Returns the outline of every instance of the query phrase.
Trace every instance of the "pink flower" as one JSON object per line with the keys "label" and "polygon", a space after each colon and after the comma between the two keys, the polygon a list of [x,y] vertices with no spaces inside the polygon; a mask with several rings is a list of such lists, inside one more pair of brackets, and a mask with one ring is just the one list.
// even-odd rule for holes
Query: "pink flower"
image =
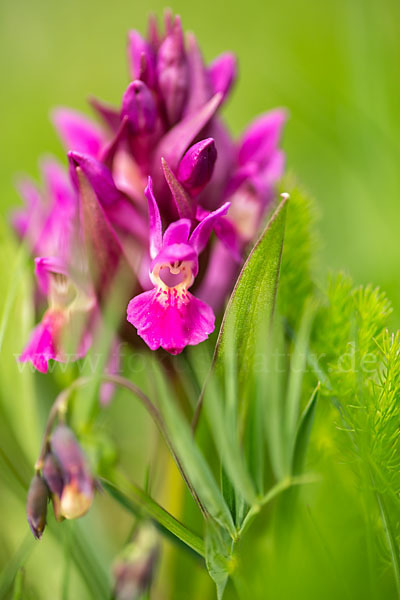
{"label": "pink flower", "polygon": [[48,297],[48,307],[40,322],[33,331],[27,345],[19,358],[20,362],[30,361],[38,371],[44,373],[48,372],[48,364],[50,359],[60,362],[73,361],[80,358],[86,354],[91,342],[91,326],[95,320],[98,311],[94,295],[78,277],[74,278],[65,263],[58,259],[50,258],[36,258],[36,273],[40,290]]}
{"label": "pink flower", "polygon": [[[48,300],[48,307],[40,323],[34,331],[21,359],[31,361],[41,371],[47,370],[48,360],[65,361],[70,356],[78,358],[88,349],[104,305],[117,285],[121,290],[120,307],[122,316],[129,298],[128,318],[151,349],[163,348],[175,354],[206,339],[214,329],[214,313],[221,311],[234,283],[249,247],[255,240],[274,198],[276,184],[283,172],[285,160],[279,144],[287,113],[280,109],[263,114],[253,122],[238,142],[234,141],[222,119],[221,110],[236,82],[237,66],[234,54],[225,53],[206,65],[194,34],[184,34],[180,18],[167,14],[163,33],[152,19],[147,40],[136,31],[129,32],[128,55],[131,78],[116,108],[91,98],[91,104],[100,119],[101,125],[73,110],[58,107],[51,115],[67,153],[70,168],[68,175],[54,160],[43,163],[44,193],[26,179],[20,187],[26,206],[14,214],[13,223],[18,235],[26,240],[33,256],[46,257],[37,259],[37,273],[40,288]],[[199,256],[207,245],[201,263],[201,279],[196,280]],[[115,357],[108,362],[111,370],[119,368]],[[162,236],[161,218],[166,231]]]}
{"label": "pink flower", "polygon": [[161,347],[173,354],[178,354],[188,345],[195,345],[205,340],[214,329],[215,318],[211,307],[191,294],[188,290],[192,285],[198,272],[198,256],[206,245],[212,230],[222,215],[226,214],[230,203],[224,204],[221,208],[207,215],[191,232],[192,224],[191,220],[183,218],[171,223],[163,235],[159,209],[153,193],[151,177],[144,193],[148,199],[150,228],[150,253],[152,260],[150,268],[150,278],[155,288],[137,296],[130,301],[127,311],[127,318],[137,329],[138,333],[153,351]]}

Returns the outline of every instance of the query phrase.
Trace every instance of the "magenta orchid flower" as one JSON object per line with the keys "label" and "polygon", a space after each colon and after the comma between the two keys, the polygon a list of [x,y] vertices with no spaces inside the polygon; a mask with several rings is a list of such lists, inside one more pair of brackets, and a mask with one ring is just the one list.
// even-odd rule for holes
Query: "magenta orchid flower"
{"label": "magenta orchid flower", "polygon": [[79,359],[86,354],[91,343],[91,336],[89,322],[95,319],[96,313],[96,300],[93,294],[77,277],[73,275],[64,262],[56,258],[38,258],[35,260],[36,266],[36,272],[39,288],[48,299],[48,306],[41,321],[32,332],[29,342],[19,358],[21,362],[30,361],[38,371],[44,373],[48,372],[48,364],[50,359],[60,362]]}
{"label": "magenta orchid flower", "polygon": [[198,271],[198,256],[205,247],[215,224],[228,211],[229,203],[225,203],[222,207],[206,216],[191,233],[192,223],[190,219],[182,218],[170,224],[163,236],[160,212],[153,191],[151,177],[144,192],[148,200],[150,231],[150,255],[152,259],[150,267],[150,278],[155,288],[137,296],[130,301],[127,311],[127,318],[137,329],[138,333],[153,351],[161,347],[173,354],[179,354],[185,346],[197,344],[205,340],[214,329],[215,318],[211,307],[191,294],[188,290],[193,284]]}
{"label": "magenta orchid flower", "polygon": [[[69,174],[53,161],[43,163],[45,190],[43,194],[27,179],[19,187],[27,206],[13,215],[13,223],[18,235],[25,240],[35,258],[39,288],[48,301],[48,307],[20,359],[31,360],[38,370],[46,372],[50,360],[63,361],[73,356],[78,359],[87,352],[107,299],[122,280],[126,288],[120,299],[121,318],[125,317],[126,304],[128,319],[151,350],[162,348],[173,354],[205,340],[214,329],[215,314],[221,310],[233,286],[250,244],[254,242],[275,196],[275,184],[283,174],[285,159],[279,145],[287,114],[281,108],[264,114],[253,122],[238,142],[234,141],[221,117],[221,109],[229,97],[237,76],[237,64],[233,53],[224,53],[207,66],[194,34],[184,34],[180,19],[168,13],[165,20],[165,33],[160,32],[155,21],[151,20],[147,40],[134,30],[128,34],[128,57],[131,80],[122,94],[119,106],[114,107],[92,98],[90,102],[100,120],[100,124],[73,110],[61,107],[52,113],[52,119],[68,154]],[[114,349],[108,365],[111,372],[118,368],[118,355]],[[108,402],[111,387],[107,385],[103,401]],[[131,328],[123,334],[132,343]],[[201,253],[201,281],[197,277]]]}

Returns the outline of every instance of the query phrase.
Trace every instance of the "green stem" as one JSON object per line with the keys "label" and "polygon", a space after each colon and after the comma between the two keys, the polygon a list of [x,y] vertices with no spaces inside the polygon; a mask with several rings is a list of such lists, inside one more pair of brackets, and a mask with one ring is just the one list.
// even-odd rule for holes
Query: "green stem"
{"label": "green stem", "polygon": [[308,483],[313,483],[317,480],[312,476],[300,476],[296,477],[286,477],[277,483],[250,508],[244,520],[238,533],[238,540],[248,528],[262,508],[280,494],[293,486]]}
{"label": "green stem", "polygon": [[[101,381],[109,382],[127,389],[142,402],[163,436],[166,443],[186,484],[204,516],[206,515],[206,511],[189,479],[184,470],[181,462],[170,439],[167,429],[161,414],[157,408],[150,399],[140,388],[124,377],[117,375],[102,374]],[[40,471],[43,467],[43,463],[47,450],[48,443],[54,423],[57,417],[64,416],[67,409],[69,399],[74,391],[79,388],[87,385],[92,382],[92,378],[88,377],[83,377],[76,380],[67,388],[60,393],[56,399],[51,409],[43,437],[40,453],[35,466],[36,471]]]}
{"label": "green stem", "polygon": [[[400,600],[400,555],[395,533],[383,495],[377,491],[375,493],[379,507],[381,518],[387,541],[391,557],[397,593],[397,596]],[[370,473],[372,483],[375,488],[374,476]]]}
{"label": "green stem", "polygon": [[[205,551],[203,540],[196,534],[190,530],[156,502],[140,488],[134,484],[125,482],[121,486],[122,480],[118,480],[118,487],[112,482],[102,479],[101,482],[106,491],[123,506],[128,510],[135,515],[141,510],[149,517],[156,522],[165,533],[171,534],[190,548],[204,559]],[[126,493],[119,488],[123,486],[126,490]]]}

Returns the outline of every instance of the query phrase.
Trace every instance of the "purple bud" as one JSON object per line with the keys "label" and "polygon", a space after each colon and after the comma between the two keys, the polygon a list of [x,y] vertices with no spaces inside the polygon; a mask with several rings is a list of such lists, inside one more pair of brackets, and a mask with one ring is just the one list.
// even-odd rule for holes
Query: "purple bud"
{"label": "purple bud", "polygon": [[231,53],[223,53],[213,61],[209,67],[209,75],[213,91],[213,94],[220,92],[223,94],[224,100],[229,93],[237,75],[237,64],[236,57]]}
{"label": "purple bud", "polygon": [[114,589],[114,595],[117,600],[136,600],[141,597],[144,592],[151,583],[159,554],[159,545],[156,530],[151,524],[146,523],[139,528],[132,543],[127,546],[116,560],[113,567],[113,573],[115,582]]}
{"label": "purple bud", "polygon": [[87,460],[73,432],[66,425],[59,425],[54,432],[51,439],[51,448],[56,458],[61,470],[64,484],[60,500],[60,512],[63,517],[67,519],[73,519],[84,515],[90,507],[92,502],[94,491],[94,481],[88,466]]}
{"label": "purple bud", "polygon": [[62,493],[63,487],[63,479],[62,475],[61,470],[54,456],[50,453],[48,453],[44,460],[42,472],[43,477],[49,489],[52,494],[57,494],[60,498]]}
{"label": "purple bud", "polygon": [[128,39],[128,55],[130,66],[130,71],[132,80],[139,79],[146,83],[150,88],[154,88],[156,83],[155,60],[155,54],[149,43],[136,31],[133,30],[129,32]]}
{"label": "purple bud", "polygon": [[159,49],[157,60],[157,73],[159,89],[165,104],[166,115],[170,126],[174,125],[181,117],[188,91],[189,79],[187,60],[184,45],[182,29],[179,18],[177,16],[173,27],[164,40]]}
{"label": "purple bud", "polygon": [[42,472],[43,477],[51,493],[51,498],[53,506],[53,510],[57,521],[62,521],[64,518],[61,512],[61,497],[64,485],[63,477],[59,466],[54,456],[50,452],[45,456]]}
{"label": "purple bud", "polygon": [[210,180],[212,176],[217,156],[216,146],[213,138],[208,138],[193,145],[184,155],[179,164],[177,172],[177,178],[191,195],[198,195]]}
{"label": "purple bud", "polygon": [[148,87],[140,80],[134,80],[128,87],[123,96],[122,104],[121,117],[127,116],[133,133],[148,133],[153,132],[156,124],[157,112],[155,101],[152,94]]}
{"label": "purple bud", "polygon": [[44,480],[38,473],[32,479],[28,492],[26,507],[27,519],[33,534],[36,539],[40,539],[43,533],[46,524],[47,506],[49,495],[48,489]]}
{"label": "purple bud", "polygon": [[150,44],[153,49],[158,49],[160,42],[160,37],[158,29],[158,25],[156,16],[154,14],[150,14],[148,20],[147,37]]}

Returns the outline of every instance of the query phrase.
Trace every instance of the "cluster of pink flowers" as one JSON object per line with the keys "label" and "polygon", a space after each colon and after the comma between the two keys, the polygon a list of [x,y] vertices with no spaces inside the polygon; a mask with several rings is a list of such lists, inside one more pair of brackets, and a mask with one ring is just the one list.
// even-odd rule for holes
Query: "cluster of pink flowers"
{"label": "cluster of pink flowers", "polygon": [[214,330],[215,312],[220,311],[233,286],[247,247],[255,239],[274,194],[274,186],[284,170],[284,154],[278,147],[286,115],[281,108],[264,114],[253,122],[238,142],[233,140],[219,114],[236,78],[236,59],[231,53],[223,54],[209,65],[205,65],[195,37],[191,34],[184,35],[179,18],[167,14],[163,35],[151,18],[147,40],[134,30],[129,33],[128,48],[131,81],[123,95],[120,108],[113,108],[93,98],[91,103],[102,125],[70,109],[60,108],[53,111],[52,120],[68,153],[69,171],[50,158],[42,164],[44,190],[27,179],[20,183],[20,191],[26,206],[13,214],[13,224],[20,237],[25,239],[35,259],[39,305],[46,301],[48,306],[21,356],[21,361],[31,361],[40,372],[47,372],[49,360],[63,361],[84,356],[91,344],[102,315],[102,309],[118,280],[117,273],[122,263],[128,268],[124,272],[133,297],[121,310],[140,336],[153,351],[162,348],[173,354],[180,353],[186,346],[201,343]]}

